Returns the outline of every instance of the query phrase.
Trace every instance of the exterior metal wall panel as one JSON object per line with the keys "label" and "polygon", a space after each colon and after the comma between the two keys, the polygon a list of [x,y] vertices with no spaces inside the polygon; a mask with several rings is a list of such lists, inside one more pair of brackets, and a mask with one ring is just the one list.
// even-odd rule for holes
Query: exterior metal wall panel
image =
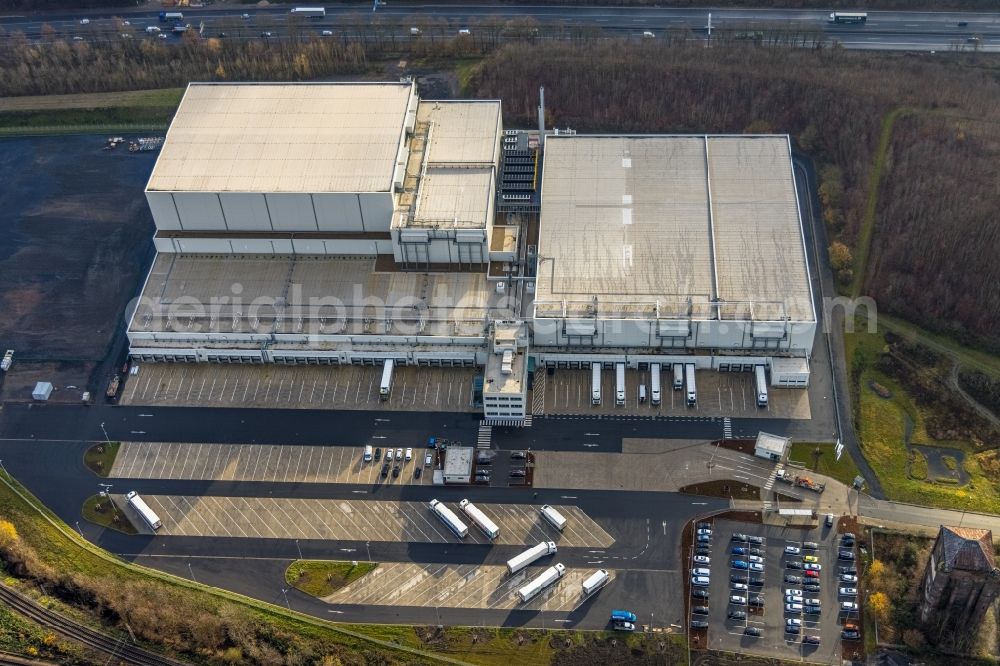
{"label": "exterior metal wall panel", "polygon": [[293,194],[280,193],[276,194],[266,194],[266,200],[272,229],[276,231],[315,231],[319,229],[311,195],[307,194]]}
{"label": "exterior metal wall panel", "polygon": [[232,230],[271,231],[271,225],[264,195],[255,193],[220,193],[220,200],[227,227]]}
{"label": "exterior metal wall panel", "polygon": [[273,241],[266,239],[233,239],[230,241],[233,252],[237,254],[272,254],[274,251]]}
{"label": "exterior metal wall panel", "polygon": [[182,230],[226,230],[226,225],[218,195],[213,193],[183,192],[185,193],[175,193],[173,197],[179,216]]}
{"label": "exterior metal wall panel", "polygon": [[357,194],[346,193],[344,194],[317,194],[313,196],[318,227],[319,231],[364,232],[360,206]]}
{"label": "exterior metal wall panel", "polygon": [[187,238],[173,240],[179,253],[209,253],[228,254],[232,252],[231,246],[228,240],[222,239],[200,238],[195,239]]}
{"label": "exterior metal wall panel", "polygon": [[386,232],[390,231],[394,204],[392,195],[388,193],[359,194],[363,225],[366,232]]}
{"label": "exterior metal wall panel", "polygon": [[173,200],[171,193],[163,192],[147,192],[146,197],[157,229],[174,230],[180,230],[181,226]]}

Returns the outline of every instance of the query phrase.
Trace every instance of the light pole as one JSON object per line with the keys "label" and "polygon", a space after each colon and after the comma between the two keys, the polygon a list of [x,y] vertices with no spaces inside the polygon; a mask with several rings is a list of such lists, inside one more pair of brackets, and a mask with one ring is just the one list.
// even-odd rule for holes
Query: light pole
{"label": "light pole", "polygon": [[105,439],[106,443],[110,444],[110,439],[107,433],[104,422],[101,422],[100,426],[105,437]]}
{"label": "light pole", "polygon": [[189,571],[191,577],[193,581],[197,583],[198,582],[193,572],[193,569],[190,561],[188,561],[187,564]]}
{"label": "light pole", "polygon": [[76,521],[75,526],[76,524],[77,529],[81,536],[85,538],[81,528],[80,525],[79,521]]}
{"label": "light pole", "polygon": [[368,560],[371,565],[372,561],[370,553],[370,542],[366,542],[366,549],[368,557]]}
{"label": "light pole", "polygon": [[303,558],[302,552],[300,547],[299,540],[295,538],[295,544],[297,548],[299,559],[302,560]]}
{"label": "light pole", "polygon": [[283,587],[281,589],[286,605],[286,609],[287,608],[290,610],[289,600],[288,602],[287,593],[287,588]]}

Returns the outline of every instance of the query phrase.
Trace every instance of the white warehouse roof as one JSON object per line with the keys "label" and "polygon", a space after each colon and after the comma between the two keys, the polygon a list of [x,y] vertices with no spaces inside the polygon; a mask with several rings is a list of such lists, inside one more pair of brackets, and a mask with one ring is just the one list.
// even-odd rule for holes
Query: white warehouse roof
{"label": "white warehouse roof", "polygon": [[408,112],[416,100],[413,84],[323,83],[286,84],[190,84],[176,113],[146,189],[157,191],[233,192],[389,192]]}
{"label": "white warehouse roof", "polygon": [[711,301],[723,302],[722,318],[773,321],[787,315],[792,321],[814,321],[807,265],[787,136],[582,136],[546,137],[543,175],[536,305],[540,316],[568,304],[567,313],[595,306],[599,317],[644,316],[658,308],[660,317],[678,316],[689,306],[694,317],[711,317]]}

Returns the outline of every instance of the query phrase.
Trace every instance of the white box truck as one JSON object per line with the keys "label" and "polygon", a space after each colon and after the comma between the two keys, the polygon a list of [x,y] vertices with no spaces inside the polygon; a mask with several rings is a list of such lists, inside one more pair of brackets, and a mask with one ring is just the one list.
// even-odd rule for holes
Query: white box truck
{"label": "white box truck", "polygon": [[5,372],[9,370],[12,364],[13,357],[14,353],[14,349],[8,349],[5,353],[3,358],[0,362],[0,370]]}
{"label": "white box truck", "polygon": [[625,386],[625,363],[617,363],[615,367],[616,373],[616,406],[624,406],[626,401]]}
{"label": "white box truck", "polygon": [[687,390],[687,405],[691,407],[695,406],[697,402],[697,392],[695,380],[695,366],[692,362],[684,365]]}
{"label": "white box truck", "polygon": [[508,574],[513,574],[525,568],[542,557],[556,553],[557,549],[555,542],[542,542],[521,553],[507,561]]}
{"label": "white box truck", "polygon": [[429,503],[429,507],[439,518],[443,522],[460,538],[465,538],[468,534],[468,527],[451,510],[438,500],[432,499]]}
{"label": "white box truck", "polygon": [[650,398],[652,406],[658,406],[661,402],[661,364],[657,363],[653,363],[651,366],[651,393]]}
{"label": "white box truck", "polygon": [[583,596],[589,596],[607,584],[610,579],[608,571],[600,569],[585,579],[582,584],[582,592]]}
{"label": "white box truck", "polygon": [[379,396],[381,401],[387,401],[390,397],[393,379],[394,361],[393,359],[387,359],[384,363],[380,387]]}
{"label": "white box truck", "polygon": [[135,510],[151,530],[155,531],[162,526],[162,522],[155,512],[149,507],[135,491],[131,491],[124,496],[129,506]]}
{"label": "white box truck", "polygon": [[540,510],[540,513],[543,518],[559,531],[563,531],[566,525],[566,519],[555,509],[549,505],[543,505]]}
{"label": "white box truck", "polygon": [[602,401],[601,390],[601,364],[597,362],[591,363],[592,371],[592,405],[600,405]]}
{"label": "white box truck", "polygon": [[768,405],[768,393],[765,369],[763,365],[755,365],[754,369],[757,394],[757,406],[760,408],[766,408]]}
{"label": "white box truck", "polygon": [[517,594],[523,604],[531,599],[546,588],[557,582],[561,577],[565,575],[565,567],[560,562],[544,571],[526,585],[517,590]]}
{"label": "white box truck", "polygon": [[673,390],[677,391],[682,390],[683,386],[683,365],[676,362],[673,366]]}
{"label": "white box truck", "polygon": [[459,504],[460,509],[471,519],[488,538],[495,539],[499,536],[499,528],[489,517],[467,499],[463,499]]}

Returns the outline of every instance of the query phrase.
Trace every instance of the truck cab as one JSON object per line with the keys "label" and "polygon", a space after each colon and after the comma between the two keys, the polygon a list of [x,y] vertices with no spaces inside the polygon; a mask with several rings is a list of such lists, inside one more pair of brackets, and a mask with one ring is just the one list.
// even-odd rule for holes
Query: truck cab
{"label": "truck cab", "polygon": [[612,622],[624,622],[633,623],[637,622],[637,616],[630,611],[624,610],[611,610],[611,618]]}

